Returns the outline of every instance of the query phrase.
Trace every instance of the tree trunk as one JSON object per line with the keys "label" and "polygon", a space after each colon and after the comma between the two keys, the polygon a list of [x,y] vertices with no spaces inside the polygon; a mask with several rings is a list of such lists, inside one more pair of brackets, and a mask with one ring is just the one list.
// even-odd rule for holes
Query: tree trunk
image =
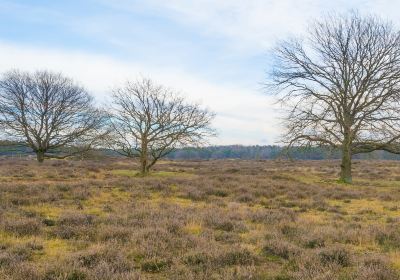
{"label": "tree trunk", "polygon": [[351,169],[352,161],[351,163],[352,158],[351,149],[349,144],[344,144],[342,148],[342,157],[341,168],[340,181],[345,182],[343,183],[351,184],[352,182],[352,173]]}
{"label": "tree trunk", "polygon": [[146,176],[148,174],[147,159],[148,158],[141,158],[141,174],[142,176]]}
{"label": "tree trunk", "polygon": [[43,163],[45,157],[44,156],[44,152],[40,151],[38,151],[37,153],[36,151],[37,159],[37,160],[39,163]]}
{"label": "tree trunk", "polygon": [[146,176],[147,175],[149,171],[148,164],[148,160],[147,147],[145,143],[142,144],[142,149],[140,155],[141,170],[140,171],[142,176]]}

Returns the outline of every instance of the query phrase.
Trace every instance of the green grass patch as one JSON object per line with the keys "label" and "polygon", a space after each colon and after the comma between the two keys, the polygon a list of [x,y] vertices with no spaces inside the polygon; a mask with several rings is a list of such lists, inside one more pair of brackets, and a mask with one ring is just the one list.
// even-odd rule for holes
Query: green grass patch
{"label": "green grass patch", "polygon": [[118,176],[133,177],[139,176],[140,172],[133,170],[122,169],[120,170],[113,170],[112,169],[111,174]]}

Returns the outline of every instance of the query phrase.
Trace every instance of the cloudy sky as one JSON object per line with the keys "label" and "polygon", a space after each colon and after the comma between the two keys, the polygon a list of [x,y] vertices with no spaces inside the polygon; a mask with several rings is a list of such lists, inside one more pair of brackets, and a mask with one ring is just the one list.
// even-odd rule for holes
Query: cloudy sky
{"label": "cloudy sky", "polygon": [[278,40],[304,33],[308,22],[314,18],[330,12],[345,12],[355,8],[362,13],[373,12],[398,24],[400,20],[398,16],[400,0],[338,0],[334,1],[316,0],[168,0],[46,0],[0,0],[0,72],[16,67],[25,70],[46,69],[60,71],[80,82],[96,97],[99,103],[106,103],[111,89],[127,79],[134,79],[140,76],[148,76],[161,83],[178,90],[189,99],[198,102],[217,113],[214,125],[220,136],[211,140],[211,144],[276,144],[280,133],[280,120],[281,108],[274,104],[274,99],[264,91],[262,85],[270,68],[270,50]]}

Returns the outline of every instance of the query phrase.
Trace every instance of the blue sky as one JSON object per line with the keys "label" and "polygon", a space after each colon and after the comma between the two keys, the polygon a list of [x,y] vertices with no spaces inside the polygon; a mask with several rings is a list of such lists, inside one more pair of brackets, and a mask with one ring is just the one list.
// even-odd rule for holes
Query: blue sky
{"label": "blue sky", "polygon": [[344,12],[354,8],[363,13],[372,11],[397,23],[400,1],[386,0],[342,0],[334,1],[312,0],[172,0],[168,1],[156,0],[95,0],[45,1],[0,0],[0,71],[18,67],[26,70],[45,69],[60,71],[82,83],[102,103],[107,102],[110,89],[129,79],[134,79],[140,76],[148,76],[161,83],[178,90],[189,99],[198,102],[216,112],[217,116],[214,125],[219,134],[218,138],[212,139],[211,144],[273,144],[278,142],[281,131],[280,120],[281,109],[274,104],[274,99],[263,91],[262,84],[265,80],[270,64],[269,51],[278,40],[305,33],[307,22],[328,12]]}

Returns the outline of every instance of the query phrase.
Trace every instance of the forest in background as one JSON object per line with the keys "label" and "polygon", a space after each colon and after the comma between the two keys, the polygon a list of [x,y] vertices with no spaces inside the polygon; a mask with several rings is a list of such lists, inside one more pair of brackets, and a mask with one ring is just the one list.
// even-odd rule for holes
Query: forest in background
{"label": "forest in background", "polygon": [[[327,147],[294,147],[287,149],[284,147],[275,145],[257,146],[229,145],[227,146],[214,146],[195,148],[185,148],[179,149],[166,156],[171,159],[185,159],[189,160],[196,159],[206,160],[211,159],[241,159],[254,160],[277,159],[287,159],[289,158],[303,160],[315,160],[338,159],[342,158],[339,150],[333,150]],[[370,153],[354,155],[353,159],[395,160],[400,160],[400,155],[393,154],[383,151],[375,151]]]}
{"label": "forest in background", "polygon": [[[315,160],[340,159],[341,155],[340,150],[333,150],[327,147],[292,147],[289,150],[279,145],[255,145],[251,146],[237,145],[222,145],[220,146],[194,147],[177,149],[166,156],[167,159],[180,160],[201,160],[224,159],[264,160],[271,159],[287,159],[289,158],[303,160]],[[7,141],[0,141],[0,156],[21,156],[34,155],[31,149],[23,145]],[[395,160],[400,160],[400,155],[393,154],[383,151],[375,151],[370,153],[354,155],[353,159]],[[108,156],[119,156],[115,152],[108,150],[93,150],[85,156],[94,158]]]}

